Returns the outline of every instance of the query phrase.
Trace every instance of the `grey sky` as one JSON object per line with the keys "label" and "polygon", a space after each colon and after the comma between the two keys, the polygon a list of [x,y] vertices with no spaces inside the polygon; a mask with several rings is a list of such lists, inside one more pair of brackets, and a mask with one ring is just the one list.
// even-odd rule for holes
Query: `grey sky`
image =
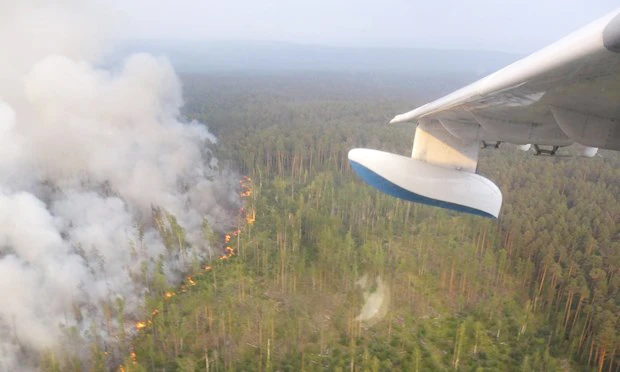
{"label": "grey sky", "polygon": [[132,1],[112,0],[124,25],[118,31],[126,38],[205,40],[267,40],[340,46],[394,46],[500,50],[505,51],[532,52],[618,7],[618,0],[525,0],[437,0],[433,1],[397,0],[296,0],[218,0],[136,0]]}

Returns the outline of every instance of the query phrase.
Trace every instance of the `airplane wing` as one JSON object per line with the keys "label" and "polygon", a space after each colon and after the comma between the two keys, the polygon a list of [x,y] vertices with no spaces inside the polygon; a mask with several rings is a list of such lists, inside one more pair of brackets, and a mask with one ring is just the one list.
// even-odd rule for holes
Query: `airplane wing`
{"label": "airplane wing", "polygon": [[617,10],[542,50],[451,94],[409,112],[396,116],[390,123],[428,119],[434,119],[450,133],[461,139],[477,139],[491,141],[503,141],[520,144],[533,144],[565,146],[576,142],[587,146],[620,150],[620,10]]}
{"label": "airplane wing", "polygon": [[[554,154],[558,147],[578,143],[587,147],[583,155],[593,156],[598,148],[620,150],[620,8],[613,12],[539,51],[453,93],[406,113],[398,115],[389,123],[418,122],[411,159],[404,162],[402,158],[387,159],[384,154],[381,162],[374,161],[379,155],[372,150],[355,149],[350,152],[349,158],[354,170],[371,185],[384,185],[381,190],[405,199],[497,218],[501,205],[501,193],[492,182],[476,174],[478,149],[490,145],[498,146],[503,142],[525,145],[533,144],[537,154]],[[446,170],[452,173],[452,179],[461,179],[456,183],[442,183]],[[421,187],[420,177],[426,179],[439,178],[425,187]],[[417,174],[417,180],[403,180],[402,173]],[[397,171],[387,167],[385,162],[399,165]],[[435,166],[435,171],[429,171],[429,165]],[[395,186],[400,192],[394,193]]]}

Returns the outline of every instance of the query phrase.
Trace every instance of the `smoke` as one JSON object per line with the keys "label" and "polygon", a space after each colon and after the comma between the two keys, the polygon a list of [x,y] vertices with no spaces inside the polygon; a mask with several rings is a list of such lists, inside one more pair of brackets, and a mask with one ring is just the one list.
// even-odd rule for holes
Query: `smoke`
{"label": "smoke", "polygon": [[[220,170],[209,149],[215,139],[201,123],[181,123],[179,110],[182,105],[181,84],[167,60],[143,54],[130,56],[118,67],[110,71],[96,67],[102,24],[93,16],[94,11],[76,1],[56,1],[50,6],[40,0],[0,3],[0,180],[0,362],[0,370],[14,370],[34,367],[43,350],[58,350],[67,329],[75,329],[81,337],[92,337],[91,327],[109,333],[102,305],[121,299],[129,318],[137,313],[147,288],[140,275],[143,266],[153,270],[159,258],[164,257],[164,271],[172,283],[192,259],[205,259],[211,252],[200,232],[206,219],[216,230],[233,223],[230,211],[238,201],[229,184],[234,177]],[[184,251],[173,252],[164,245],[152,217],[154,209],[169,212],[185,230]]]}

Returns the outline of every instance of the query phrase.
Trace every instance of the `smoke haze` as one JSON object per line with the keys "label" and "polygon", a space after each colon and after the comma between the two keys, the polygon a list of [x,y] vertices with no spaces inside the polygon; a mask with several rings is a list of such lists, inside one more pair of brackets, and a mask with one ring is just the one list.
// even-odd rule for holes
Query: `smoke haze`
{"label": "smoke haze", "polygon": [[[238,203],[230,185],[233,176],[220,172],[208,146],[216,140],[201,123],[181,123],[179,110],[182,104],[180,82],[167,60],[144,54],[130,56],[121,65],[110,71],[96,68],[103,25],[93,10],[75,1],[56,1],[48,5],[42,1],[0,2],[0,203],[0,291],[2,298],[0,309],[0,370],[34,368],[41,351],[58,349],[64,330],[73,327],[86,339],[92,326],[106,330],[102,304],[122,298],[128,318],[136,314],[146,291],[144,281],[138,280],[143,266],[153,269],[159,257],[163,257],[166,276],[173,282],[192,259],[208,257],[210,251],[200,233],[205,218],[216,230],[233,222],[229,211]],[[153,206],[171,213],[186,232],[187,252],[172,252],[165,247],[152,221]]]}

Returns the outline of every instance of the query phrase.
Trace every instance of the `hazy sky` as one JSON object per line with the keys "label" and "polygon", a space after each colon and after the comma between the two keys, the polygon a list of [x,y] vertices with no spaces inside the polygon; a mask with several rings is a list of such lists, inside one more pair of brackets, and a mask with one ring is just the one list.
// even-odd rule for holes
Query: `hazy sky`
{"label": "hazy sky", "polygon": [[343,46],[393,46],[483,49],[524,52],[534,51],[618,7],[618,0],[427,0],[423,1],[409,0],[261,0],[111,0],[118,11],[118,20],[123,19],[122,36],[130,38],[236,40],[267,40]]}

